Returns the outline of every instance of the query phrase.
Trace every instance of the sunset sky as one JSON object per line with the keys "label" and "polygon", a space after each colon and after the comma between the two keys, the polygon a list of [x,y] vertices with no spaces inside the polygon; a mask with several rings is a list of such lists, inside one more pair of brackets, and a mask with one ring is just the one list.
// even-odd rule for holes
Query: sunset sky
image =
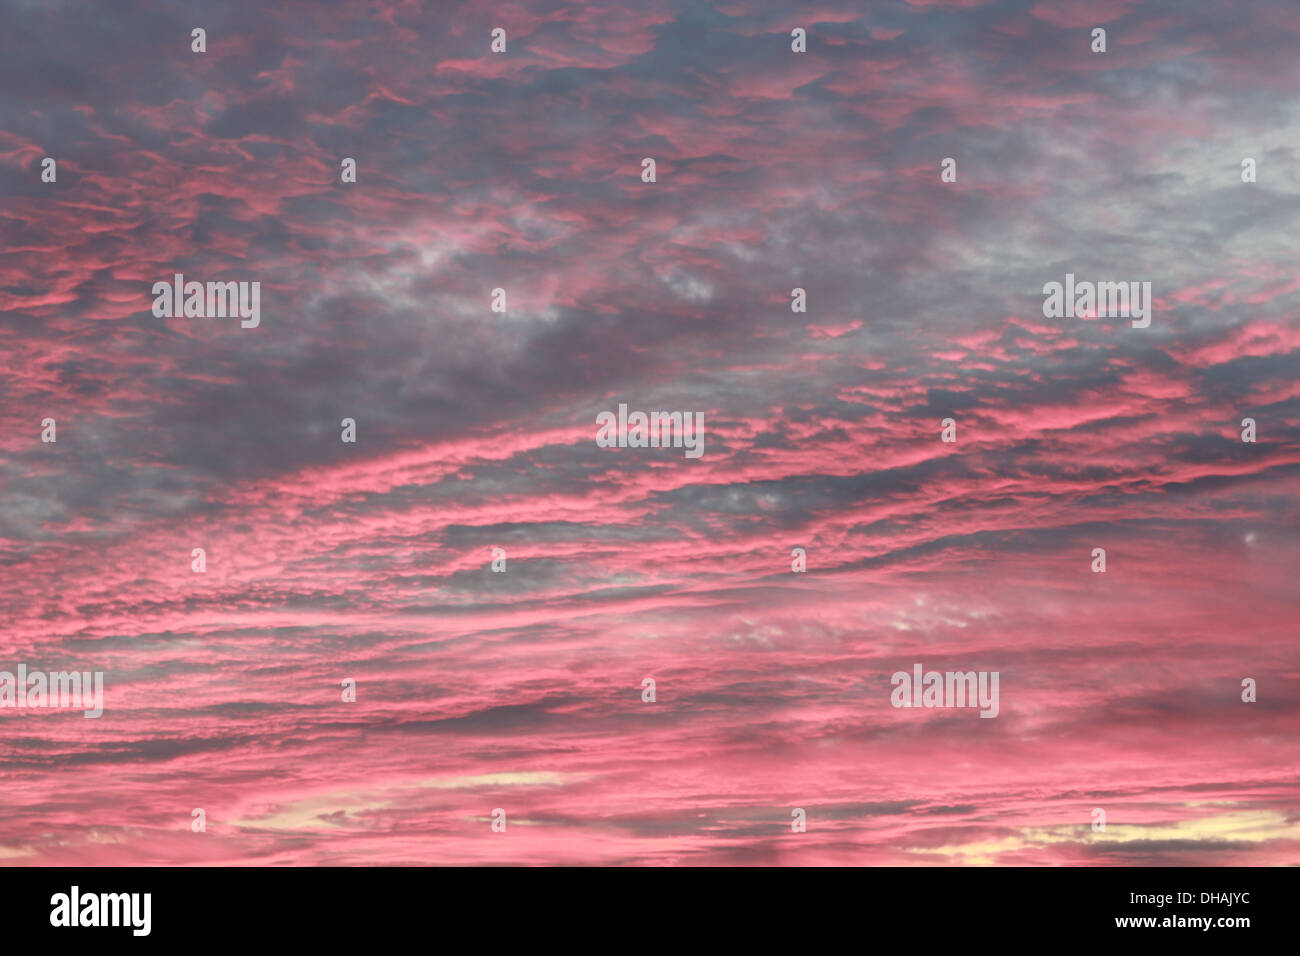
{"label": "sunset sky", "polygon": [[[1300,15],[1296,0],[1010,0],[251,2],[0,0],[0,669],[103,671],[105,711],[0,707],[0,864],[1278,865],[1300,863]],[[999,672],[1001,712],[891,707],[891,674],[926,670]],[[596,447],[597,416],[619,407],[704,413],[704,450]],[[1111,317],[1044,318],[1044,283],[1151,281],[1151,327]],[[153,316],[153,283],[259,280],[262,320]],[[489,52],[492,28],[507,30],[507,52]],[[356,158],[357,182],[339,181],[343,158]],[[191,52],[192,28],[206,29],[207,53]]]}

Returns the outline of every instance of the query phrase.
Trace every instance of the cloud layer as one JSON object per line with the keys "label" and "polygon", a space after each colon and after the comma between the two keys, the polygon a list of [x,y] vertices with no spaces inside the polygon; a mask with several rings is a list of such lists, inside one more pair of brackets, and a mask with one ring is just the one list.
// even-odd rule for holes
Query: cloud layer
{"label": "cloud layer", "polygon": [[[1295,862],[1300,845],[1299,330],[1300,11],[1288,0],[1234,7],[1200,0],[1088,3],[957,0],[802,5],[732,2],[82,4],[1,0],[8,45],[0,69],[0,668],[103,670],[106,713],[0,708],[0,864],[1273,864]],[[1001,714],[890,707],[891,673],[926,668],[1001,673]],[[1155,302],[1149,329],[1120,318],[1044,319],[1042,287],[1065,278],[1151,281]],[[596,415],[618,407],[704,412],[705,453],[595,446]],[[186,278],[262,282],[262,322],[152,316],[152,283]],[[488,52],[492,27],[507,29],[507,53]],[[357,183],[339,182],[342,158],[357,159]],[[489,570],[492,547],[507,549],[507,573]],[[957,159],[957,183],[939,181],[942,158]],[[791,53],[792,28],[808,30],[807,53]],[[43,157],[57,159],[57,183],[40,182]],[[794,547],[807,549],[807,574],[790,572]],[[190,52],[192,28],[207,30],[207,53]],[[657,183],[641,182],[642,158],[657,159]],[[807,833],[791,833],[792,808],[807,810]],[[1241,182],[1242,158],[1257,160],[1258,182]],[[1241,442],[1242,418],[1257,420],[1258,442]],[[1108,52],[1089,51],[1096,26],[1107,29]],[[940,442],[942,419],[957,421],[958,442]]]}

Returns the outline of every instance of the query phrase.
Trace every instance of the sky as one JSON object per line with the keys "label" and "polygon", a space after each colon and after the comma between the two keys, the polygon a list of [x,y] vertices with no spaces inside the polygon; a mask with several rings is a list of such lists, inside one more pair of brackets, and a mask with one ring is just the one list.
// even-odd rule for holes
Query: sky
{"label": "sky", "polygon": [[[67,707],[0,707],[0,865],[1278,865],[1300,863],[1300,319],[1300,10],[1293,1],[1101,0],[491,2],[0,2],[0,670],[103,672],[103,716]],[[704,450],[598,446],[597,417],[620,407],[702,414]],[[997,717],[970,707],[894,707],[892,674],[924,670],[999,674]],[[1082,280],[1151,282],[1150,326],[1103,314],[1044,316],[1044,285]],[[185,280],[260,282],[260,319],[155,315],[153,286]]]}

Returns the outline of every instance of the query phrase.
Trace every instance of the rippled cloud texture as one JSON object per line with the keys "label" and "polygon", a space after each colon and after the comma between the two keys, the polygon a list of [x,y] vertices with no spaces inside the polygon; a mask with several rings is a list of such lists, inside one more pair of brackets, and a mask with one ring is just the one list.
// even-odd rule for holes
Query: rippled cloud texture
{"label": "rippled cloud texture", "polygon": [[[1230,4],[1192,0],[819,2],[86,3],[4,1],[0,87],[0,668],[103,670],[106,712],[0,708],[0,864],[1280,864],[1300,860],[1300,512],[1300,231],[1300,10],[1292,0]],[[1000,713],[891,707],[891,674],[914,667],[1000,672]],[[1149,279],[1155,302],[1149,329],[1111,318],[1043,318],[1043,283]],[[703,412],[706,451],[596,447],[596,415],[619,407]],[[152,283],[188,279],[261,281],[261,321],[153,317]],[[1108,29],[1108,53],[1089,52],[1095,26]],[[357,158],[357,183],[339,182],[342,158]],[[1241,418],[1257,419],[1259,442],[1241,442]],[[807,54],[791,53],[792,28],[808,30]],[[487,49],[496,26],[508,30],[505,55]],[[957,183],[939,181],[942,158],[957,159]],[[207,29],[208,52],[190,52],[193,27]],[[57,183],[40,182],[43,157],[57,159]],[[489,570],[493,547],[507,549],[507,573]],[[1242,158],[1258,161],[1258,183],[1241,182]],[[791,312],[792,288],[807,289],[808,312]],[[641,182],[642,158],[657,159],[657,183]],[[340,442],[342,418],[356,419],[357,443]],[[1242,678],[1258,681],[1258,702],[1241,702]],[[507,289],[508,312],[489,311],[495,287]],[[807,810],[807,833],[791,832],[792,808]],[[791,573],[794,547],[807,549],[807,573]]]}

